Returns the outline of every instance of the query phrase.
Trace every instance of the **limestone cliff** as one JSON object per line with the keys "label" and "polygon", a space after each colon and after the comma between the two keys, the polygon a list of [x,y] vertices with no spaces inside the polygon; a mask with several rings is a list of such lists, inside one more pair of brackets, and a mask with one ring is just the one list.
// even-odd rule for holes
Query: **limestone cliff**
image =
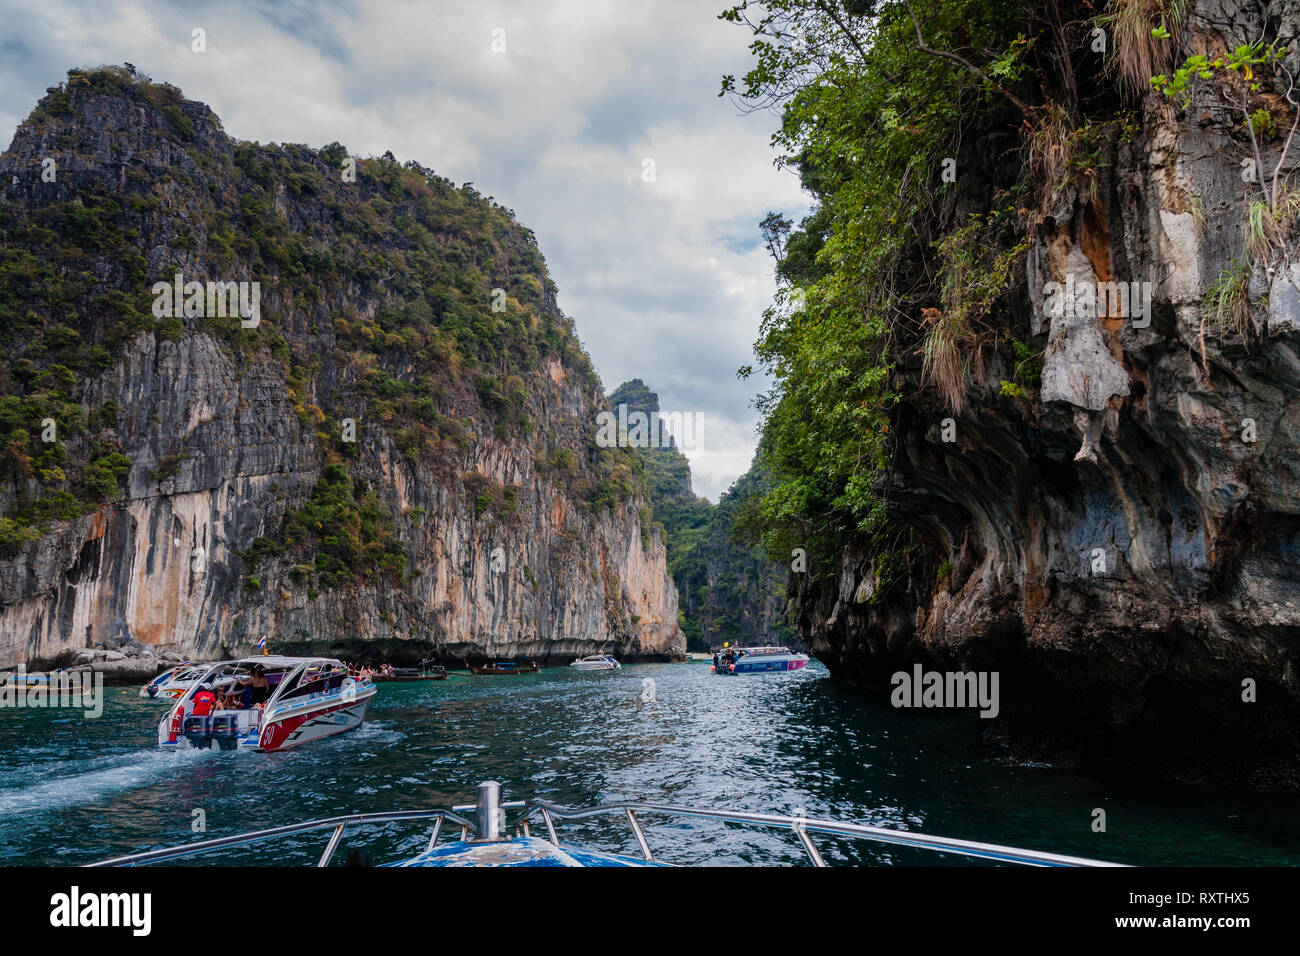
{"label": "limestone cliff", "polygon": [[[1283,225],[1263,256],[1247,256],[1251,204],[1261,197],[1250,167],[1291,186],[1300,157],[1296,144],[1282,157],[1297,111],[1286,68],[1256,68],[1262,88],[1246,89],[1239,70],[1209,70],[1189,88],[1186,103],[1148,87],[1122,99],[1099,60],[1088,75],[1085,124],[1066,132],[1075,157],[1049,181],[1038,220],[1030,222],[1027,262],[993,322],[1025,341],[1025,362],[987,353],[988,369],[969,380],[959,412],[922,378],[919,349],[901,357],[894,449],[886,492],[895,526],[916,531],[916,544],[901,563],[887,566],[878,549],[862,537],[843,540],[839,574],[791,576],[813,652],[840,675],[878,685],[914,660],[947,669],[1000,670],[1004,718],[994,723],[1020,753],[1098,768],[1123,766],[1189,780],[1266,787],[1300,788],[1300,297],[1295,290],[1295,228]],[[1166,71],[1196,52],[1212,58],[1263,37],[1293,44],[1282,65],[1297,74],[1300,3],[1147,4],[1156,19],[1139,23],[1138,43],[1164,23],[1177,47]],[[930,214],[952,227],[989,208],[987,197],[1017,176],[1015,124],[986,112],[956,158],[963,179]],[[1150,282],[1149,323],[1138,309],[1053,310],[1049,283]],[[1061,21],[1087,23],[1088,10],[1078,4]],[[1252,123],[1260,141],[1257,161],[1251,146]],[[1083,154],[1090,134],[1097,155]]]}
{"label": "limestone cliff", "polygon": [[[668,658],[685,650],[662,540],[639,520],[643,493],[624,451],[595,446],[595,420],[605,405],[600,385],[555,297],[533,237],[506,209],[409,162],[351,159],[342,147],[263,146],[232,141],[208,108],[127,69],[70,70],[68,84],[52,88],[0,159],[4,241],[0,336],[9,367],[0,373],[0,666],[133,639],[199,657],[250,651],[262,633],[276,650],[371,643],[375,656],[527,656],[541,659],[608,650],[628,659]],[[259,282],[259,315],[213,313],[211,299],[159,314],[159,284],[178,274],[187,282]],[[42,441],[45,419],[54,420],[54,441]]]}

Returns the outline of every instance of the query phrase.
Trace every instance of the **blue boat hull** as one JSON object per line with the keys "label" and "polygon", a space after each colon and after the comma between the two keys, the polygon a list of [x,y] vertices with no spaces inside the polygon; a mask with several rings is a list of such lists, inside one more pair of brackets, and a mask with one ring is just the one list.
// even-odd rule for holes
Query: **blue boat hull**
{"label": "blue boat hull", "polygon": [[758,661],[749,662],[743,661],[736,664],[731,673],[738,674],[772,672],[802,669],[806,665],[806,661],[791,661],[787,660],[769,661]]}
{"label": "blue boat hull", "polygon": [[545,840],[534,837],[518,837],[511,839],[481,843],[462,841],[442,844],[411,859],[388,865],[399,867],[647,867],[664,865],[638,858],[571,848],[560,848]]}

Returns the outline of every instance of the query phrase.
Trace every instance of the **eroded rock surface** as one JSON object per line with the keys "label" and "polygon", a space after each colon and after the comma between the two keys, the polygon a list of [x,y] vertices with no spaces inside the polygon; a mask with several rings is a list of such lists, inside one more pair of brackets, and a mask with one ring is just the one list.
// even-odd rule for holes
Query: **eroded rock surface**
{"label": "eroded rock surface", "polygon": [[[1094,767],[1123,766],[1183,779],[1269,788],[1300,788],[1300,378],[1297,294],[1283,275],[1254,277],[1256,334],[1250,341],[1204,328],[1206,290],[1241,254],[1249,190],[1239,174],[1249,150],[1238,114],[1210,87],[1181,112],[1156,95],[1143,98],[1137,137],[1113,145],[1096,203],[1072,191],[1037,231],[1019,301],[1034,317],[1034,348],[1045,350],[1041,392],[1028,401],[997,396],[997,368],[979,399],[956,418],[956,442],[944,443],[936,424],[948,414],[932,394],[911,386],[899,419],[904,437],[891,494],[901,520],[918,528],[922,551],[902,579],[878,590],[871,557],[856,543],[846,543],[840,581],[812,588],[796,575],[801,621],[816,654],[840,674],[878,686],[911,660],[943,668],[1001,671],[1002,717],[988,723],[1024,754]],[[1079,280],[1152,282],[1150,326],[1117,315],[1051,316],[1044,309],[1042,284],[1068,274]],[[1246,4],[1201,1],[1190,6],[1189,49],[1220,50],[1256,40],[1263,26]],[[1274,21],[1295,35],[1300,3],[1268,4]],[[1264,143],[1264,167],[1278,163],[1282,142],[1279,137]],[[1293,145],[1281,177],[1294,176],[1300,155]],[[1282,127],[1294,118],[1278,97],[1274,101]]]}

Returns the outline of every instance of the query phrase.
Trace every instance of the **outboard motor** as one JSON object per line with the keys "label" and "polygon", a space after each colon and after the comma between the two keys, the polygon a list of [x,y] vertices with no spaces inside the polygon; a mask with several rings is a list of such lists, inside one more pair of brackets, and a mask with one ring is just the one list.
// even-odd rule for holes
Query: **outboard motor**
{"label": "outboard motor", "polygon": [[207,749],[211,747],[212,731],[212,718],[208,715],[190,715],[184,718],[183,729],[183,735],[189,742],[191,746],[200,749]]}
{"label": "outboard motor", "polygon": [[147,695],[151,698],[155,698],[158,692],[158,688],[156,684],[150,683],[146,689]]}
{"label": "outboard motor", "polygon": [[211,737],[217,744],[221,750],[237,750],[239,734],[237,713],[214,715],[211,719]]}

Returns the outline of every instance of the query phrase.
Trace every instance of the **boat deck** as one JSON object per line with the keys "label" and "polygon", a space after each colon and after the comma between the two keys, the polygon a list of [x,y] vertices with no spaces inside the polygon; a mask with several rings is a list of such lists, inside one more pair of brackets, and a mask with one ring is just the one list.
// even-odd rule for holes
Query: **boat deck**
{"label": "boat deck", "polygon": [[438,846],[411,859],[389,865],[399,867],[637,867],[669,865],[639,858],[567,847],[562,848],[538,837],[521,836],[503,841],[479,844],[467,843],[451,843]]}

